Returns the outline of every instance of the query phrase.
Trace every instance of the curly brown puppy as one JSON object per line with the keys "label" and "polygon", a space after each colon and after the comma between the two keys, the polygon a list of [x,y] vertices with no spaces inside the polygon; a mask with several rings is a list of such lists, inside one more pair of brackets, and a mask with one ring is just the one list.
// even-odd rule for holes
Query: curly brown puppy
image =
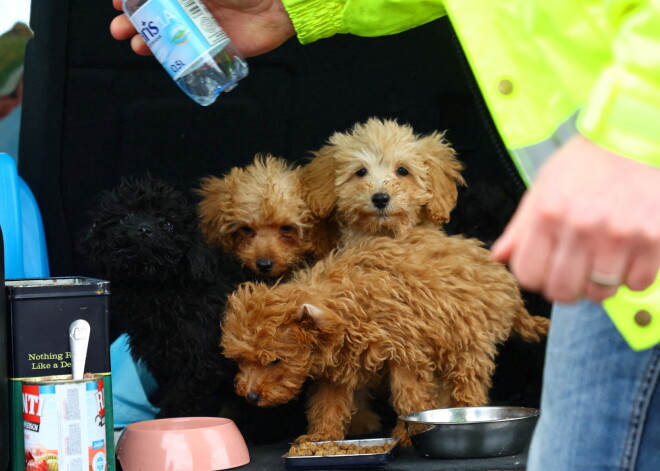
{"label": "curly brown puppy", "polygon": [[202,197],[198,207],[202,230],[209,244],[237,255],[246,267],[256,275],[275,278],[285,275],[305,262],[321,258],[336,246],[337,230],[330,221],[319,219],[312,213],[302,197],[300,182],[300,168],[293,165],[286,160],[268,155],[256,155],[252,164],[245,167],[236,167],[222,177],[210,176],[201,180],[201,187],[196,191]]}
{"label": "curly brown puppy", "polygon": [[444,134],[436,132],[426,136],[416,135],[410,126],[399,124],[395,121],[372,118],[364,123],[358,123],[349,132],[333,134],[326,145],[320,149],[302,171],[303,196],[311,209],[318,216],[324,218],[335,216],[342,229],[342,241],[346,242],[365,235],[403,235],[411,228],[419,225],[438,227],[449,220],[450,213],[456,204],[459,186],[465,183],[460,173],[464,166],[456,159],[455,152],[444,138]]}
{"label": "curly brown puppy", "polygon": [[[391,404],[398,415],[439,407],[487,405],[497,347],[514,331],[527,341],[540,341],[547,333],[549,322],[547,318],[532,316],[526,311],[516,281],[503,265],[495,262],[477,240],[445,235],[441,230],[417,227],[401,238],[369,237],[327,257],[311,268],[297,271],[289,282],[273,285],[245,283],[229,297],[223,324],[222,346],[225,356],[236,360],[240,369],[235,382],[236,392],[254,404],[268,406],[286,403],[299,394],[307,378],[313,379],[308,408],[308,433],[298,438],[295,443],[343,439],[356,407],[355,392],[384,377],[391,391]],[[405,429],[399,422],[391,434],[409,444]]]}

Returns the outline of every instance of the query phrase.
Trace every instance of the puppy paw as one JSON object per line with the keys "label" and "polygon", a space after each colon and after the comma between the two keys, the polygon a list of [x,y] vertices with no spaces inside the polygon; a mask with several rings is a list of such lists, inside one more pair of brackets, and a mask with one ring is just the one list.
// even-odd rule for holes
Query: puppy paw
{"label": "puppy paw", "polygon": [[347,435],[364,435],[376,432],[381,430],[381,424],[380,417],[372,411],[368,410],[359,409],[352,418],[347,428]]}
{"label": "puppy paw", "polygon": [[412,445],[410,438],[406,435],[404,438],[400,438],[399,445],[403,447],[411,447]]}
{"label": "puppy paw", "polygon": [[404,447],[408,446],[412,446],[412,444],[409,437],[404,424],[402,423],[398,423],[392,430],[391,435],[392,438],[399,439],[399,445]]}

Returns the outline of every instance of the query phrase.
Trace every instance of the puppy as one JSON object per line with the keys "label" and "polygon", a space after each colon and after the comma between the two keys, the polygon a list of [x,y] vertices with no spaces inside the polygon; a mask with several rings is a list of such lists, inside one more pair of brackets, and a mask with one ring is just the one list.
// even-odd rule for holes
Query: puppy
{"label": "puppy", "polygon": [[84,234],[78,246],[88,261],[99,269],[98,276],[111,280],[110,311],[115,337],[124,331],[128,334],[131,352],[136,359],[143,361],[155,378],[159,386],[155,396],[149,398],[160,410],[158,417],[199,416],[220,416],[230,418],[236,423],[247,443],[253,445],[289,440],[305,430],[304,408],[294,402],[281,407],[268,410],[249,405],[234,392],[233,382],[237,369],[236,363],[222,356],[219,348],[221,315],[228,295],[238,283],[245,281],[243,269],[233,256],[209,248],[199,230],[196,206],[180,188],[147,175],[125,177],[117,187],[99,194],[97,203],[91,213],[92,225]]}
{"label": "puppy", "polygon": [[223,259],[206,245],[198,227],[195,206],[179,188],[147,175],[124,177],[116,188],[99,193],[96,205],[91,212],[92,224],[78,245],[89,262],[99,269],[99,276],[111,281],[110,309],[114,336],[124,331],[128,334],[131,353],[138,360],[142,360],[159,385],[153,404],[160,408],[159,417],[218,415],[225,399],[235,396],[231,383],[236,370],[235,364],[221,356],[219,348],[221,315],[228,295],[236,283],[243,280],[240,266]]}
{"label": "puppy", "polygon": [[[202,179],[200,189],[196,192],[201,196],[199,211],[202,231],[210,244],[237,255],[245,266],[258,278],[271,279],[288,275],[298,267],[315,263],[336,247],[339,235],[338,227],[332,218],[318,218],[312,213],[302,197],[300,178],[301,169],[283,159],[268,154],[255,156],[253,163],[243,168],[237,167],[221,178],[212,176]],[[364,390],[356,393],[356,400],[362,405],[352,424],[351,433],[367,433],[380,429],[380,420],[368,407],[369,391]]]}
{"label": "puppy", "polygon": [[[240,369],[236,379],[236,392],[254,404],[267,406],[285,403],[298,395],[306,378],[314,379],[308,405],[308,431],[294,442],[341,440],[356,408],[354,392],[385,377],[391,391],[391,404],[398,415],[439,407],[487,405],[497,347],[514,331],[527,341],[538,341],[548,333],[549,319],[528,315],[514,279],[504,266],[492,260],[488,251],[477,240],[445,235],[441,230],[416,227],[400,238],[370,236],[330,255],[309,269],[297,271],[290,281],[270,287],[265,284],[245,283],[230,296],[223,323],[222,346],[225,355],[236,360]],[[403,424],[398,423],[391,433],[405,444],[409,443]]]}
{"label": "puppy", "polygon": [[301,179],[305,201],[317,216],[323,218],[334,216],[340,225],[342,243],[367,235],[401,236],[414,226],[438,227],[448,221],[457,199],[457,186],[465,183],[461,173],[463,166],[456,158],[455,153],[440,132],[422,136],[414,134],[411,127],[394,121],[372,118],[364,123],[357,123],[348,133],[335,133],[303,169]]}
{"label": "puppy", "polygon": [[314,216],[303,199],[300,183],[300,169],[282,158],[277,158],[270,155],[257,155],[252,163],[244,168],[237,167],[221,178],[211,176],[201,179],[199,210],[202,231],[210,245],[221,248],[227,252],[235,254],[250,271],[258,276],[276,278],[290,273],[294,268],[322,257],[335,247],[338,233],[330,221],[324,221]]}

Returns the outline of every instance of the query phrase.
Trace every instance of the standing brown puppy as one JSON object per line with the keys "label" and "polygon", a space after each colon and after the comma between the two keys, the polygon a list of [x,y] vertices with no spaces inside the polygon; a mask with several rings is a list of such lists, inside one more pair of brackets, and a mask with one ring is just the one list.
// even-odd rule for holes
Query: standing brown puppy
{"label": "standing brown puppy", "polygon": [[[448,236],[436,229],[414,228],[401,238],[381,237],[365,238],[339,252],[330,255],[309,269],[297,271],[290,281],[270,287],[264,284],[246,283],[230,296],[223,324],[222,346],[227,357],[235,359],[241,369],[236,378],[236,392],[256,405],[269,406],[286,403],[297,395],[308,378],[315,380],[309,397],[308,414],[308,434],[298,438],[295,442],[343,439],[356,408],[355,392],[386,376],[391,392],[391,403],[397,414],[402,415],[421,410],[453,406],[478,406],[487,404],[497,347],[514,331],[527,341],[538,341],[547,334],[549,319],[529,315],[525,308],[516,282],[504,266],[494,261],[477,240]],[[405,428],[399,423],[391,434],[408,444]]]}

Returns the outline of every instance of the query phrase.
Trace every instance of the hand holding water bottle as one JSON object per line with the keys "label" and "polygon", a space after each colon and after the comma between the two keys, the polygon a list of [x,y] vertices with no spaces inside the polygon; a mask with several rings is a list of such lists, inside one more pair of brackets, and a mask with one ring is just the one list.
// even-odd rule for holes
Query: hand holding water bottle
{"label": "hand holding water bottle", "polygon": [[[237,18],[236,11],[242,12],[239,18],[245,20],[245,9],[228,8],[232,13],[224,16],[225,7],[216,8],[212,14],[201,0],[113,0],[116,8],[120,1],[124,16],[116,19],[111,26],[111,32],[117,37],[130,37],[134,30],[140,35],[133,35],[132,44],[135,50],[145,54],[141,41],[161,64],[178,86],[192,99],[202,106],[207,106],[215,102],[221,92],[233,89],[241,79],[248,75],[248,67],[240,52],[215,17],[220,16],[231,29],[237,25],[237,20],[227,22],[226,18]],[[263,18],[261,9],[257,8],[248,13],[249,17]],[[236,29],[241,38],[243,30]],[[125,23],[127,19],[132,28]]]}
{"label": "hand holding water bottle", "polygon": [[[209,11],[218,22],[244,57],[250,57],[262,54],[275,49],[295,34],[292,23],[280,0],[203,0]],[[113,37],[118,40],[130,39],[132,49],[139,55],[152,55],[145,42],[125,14],[121,14],[114,19],[109,27]],[[117,10],[122,11],[122,0],[113,0],[113,5]]]}

